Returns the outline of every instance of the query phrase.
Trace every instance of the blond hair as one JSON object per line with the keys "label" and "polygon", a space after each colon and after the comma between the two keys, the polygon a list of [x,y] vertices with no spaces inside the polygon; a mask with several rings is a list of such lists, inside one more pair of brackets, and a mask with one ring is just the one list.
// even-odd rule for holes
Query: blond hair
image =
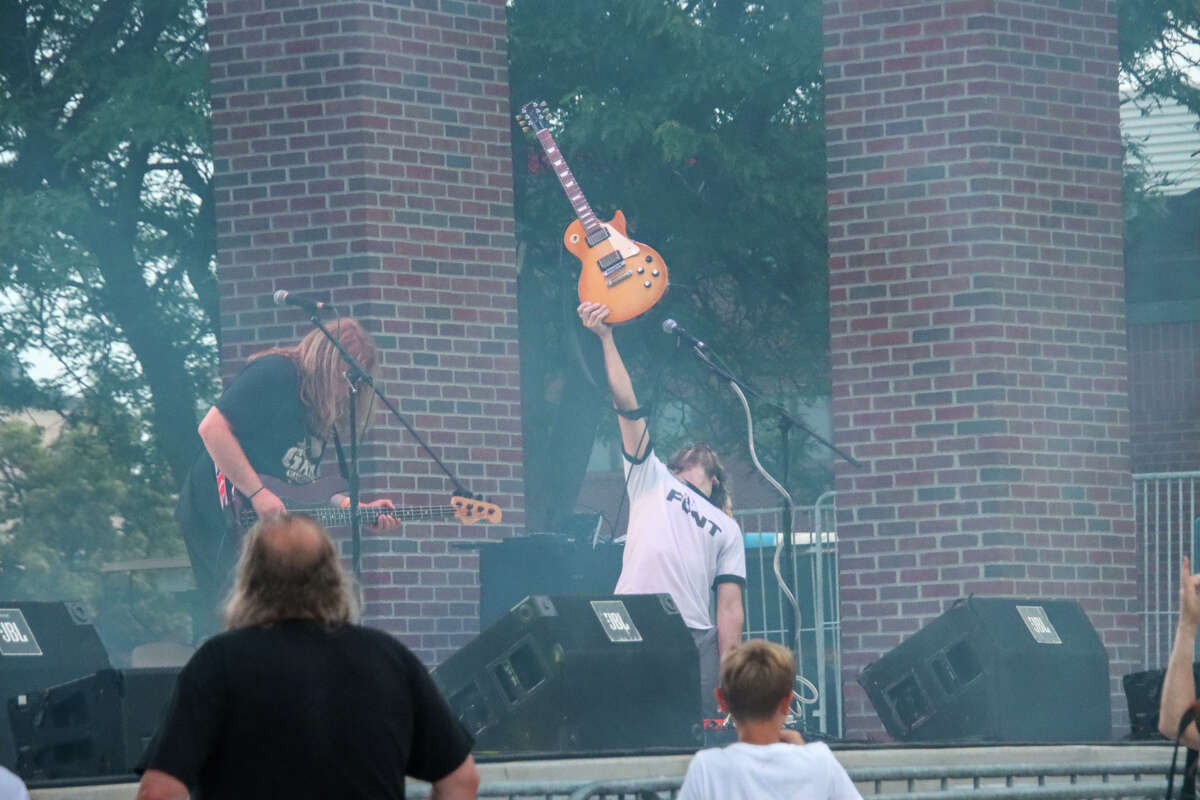
{"label": "blond hair", "polygon": [[303,514],[283,513],[258,522],[246,534],[236,569],[234,583],[224,610],[226,628],[231,630],[269,624],[289,619],[311,619],[330,625],[348,624],[356,618],[358,609],[351,583],[342,566],[330,535],[313,519]]}
{"label": "blond hair", "polygon": [[752,639],[735,646],[725,653],[720,662],[720,684],[726,703],[735,719],[749,721],[771,719],[785,698],[793,696],[795,676],[795,660],[791,652],[783,646],[760,639]]}
{"label": "blond hair", "polygon": [[[314,328],[295,346],[273,348],[254,354],[252,360],[268,355],[281,355],[293,361],[299,373],[301,400],[308,410],[307,424],[313,433],[323,435],[347,416],[349,407],[346,374],[347,366],[337,349],[320,330]],[[354,318],[344,317],[325,324],[332,334],[369,375],[373,375],[378,364],[378,351],[370,334]],[[356,396],[360,429],[366,429],[374,393],[367,387],[361,387]]]}
{"label": "blond hair", "polygon": [[676,474],[696,465],[702,466],[713,483],[709,498],[710,502],[727,514],[731,514],[733,507],[732,491],[728,484],[724,467],[714,449],[706,443],[698,442],[676,452],[668,463],[669,470]]}

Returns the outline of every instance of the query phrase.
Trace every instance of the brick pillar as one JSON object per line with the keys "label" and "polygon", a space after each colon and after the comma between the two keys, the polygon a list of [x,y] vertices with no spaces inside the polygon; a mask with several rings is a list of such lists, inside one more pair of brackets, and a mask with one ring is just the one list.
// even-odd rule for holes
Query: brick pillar
{"label": "brick pillar", "polygon": [[[1128,440],[1128,398],[1122,267],[1121,150],[1118,127],[1116,3],[1111,0],[960,0],[953,2],[826,0],[824,20],[828,143],[830,287],[835,439],[866,464],[861,470],[837,466],[847,728],[857,734],[882,731],[876,714],[855,682],[862,667],[966,594],[1078,598],[1108,647],[1114,699],[1120,695],[1119,679],[1136,664],[1136,572]],[[1113,700],[1114,729],[1125,731],[1125,703]]]}
{"label": "brick pillar", "polygon": [[[208,5],[218,237],[223,375],[232,376],[250,352],[277,342],[295,340],[309,328],[301,312],[271,306],[274,289],[323,294],[369,327],[381,348],[382,388],[467,485],[504,508],[505,527],[406,524],[395,537],[364,536],[364,573],[368,622],[397,633],[428,662],[440,661],[477,631],[477,554],[452,547],[455,539],[498,537],[521,523],[523,495],[505,16],[503,0],[462,0],[452,3],[321,0],[211,0]],[[446,502],[453,487],[400,427],[378,411],[363,454],[364,490],[409,506]]]}

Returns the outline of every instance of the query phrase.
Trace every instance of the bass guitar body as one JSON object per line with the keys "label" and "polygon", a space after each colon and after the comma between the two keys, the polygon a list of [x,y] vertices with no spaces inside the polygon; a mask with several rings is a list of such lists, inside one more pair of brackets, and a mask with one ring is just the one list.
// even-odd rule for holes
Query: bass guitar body
{"label": "bass guitar body", "polygon": [[617,324],[629,321],[648,310],[661,299],[668,286],[667,268],[660,254],[646,244],[629,239],[626,234],[626,221],[622,212],[618,209],[608,223],[601,223],[609,236],[593,245],[589,245],[587,232],[578,218],[568,226],[563,238],[564,246],[582,263],[577,292],[580,300],[606,304],[612,311],[606,322]]}

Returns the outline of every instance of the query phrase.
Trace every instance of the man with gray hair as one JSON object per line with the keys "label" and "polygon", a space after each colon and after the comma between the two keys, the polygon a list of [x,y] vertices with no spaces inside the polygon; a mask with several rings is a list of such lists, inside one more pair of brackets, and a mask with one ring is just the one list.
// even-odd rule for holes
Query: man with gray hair
{"label": "man with gray hair", "polygon": [[354,624],[358,605],[331,538],[312,518],[286,513],[261,521],[245,538],[225,616],[226,631],[205,642],[181,672],[163,725],[147,754],[138,800],[187,800],[190,789],[193,798],[404,798],[405,775],[431,782],[435,800],[475,798],[479,777],[470,749],[473,740],[454,717],[415,655],[388,634]]}

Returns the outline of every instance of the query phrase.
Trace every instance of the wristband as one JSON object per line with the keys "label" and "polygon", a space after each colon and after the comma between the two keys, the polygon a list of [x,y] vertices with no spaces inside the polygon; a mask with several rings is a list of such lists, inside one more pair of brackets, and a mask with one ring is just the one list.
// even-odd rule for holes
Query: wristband
{"label": "wristband", "polygon": [[649,416],[650,412],[649,407],[641,407],[629,410],[617,408],[614,407],[614,412],[618,415],[626,419],[633,420],[642,419]]}
{"label": "wristband", "polygon": [[248,495],[247,494],[247,499],[252,500],[256,495],[260,493],[266,489],[265,485],[260,485],[260,487],[254,492]]}

